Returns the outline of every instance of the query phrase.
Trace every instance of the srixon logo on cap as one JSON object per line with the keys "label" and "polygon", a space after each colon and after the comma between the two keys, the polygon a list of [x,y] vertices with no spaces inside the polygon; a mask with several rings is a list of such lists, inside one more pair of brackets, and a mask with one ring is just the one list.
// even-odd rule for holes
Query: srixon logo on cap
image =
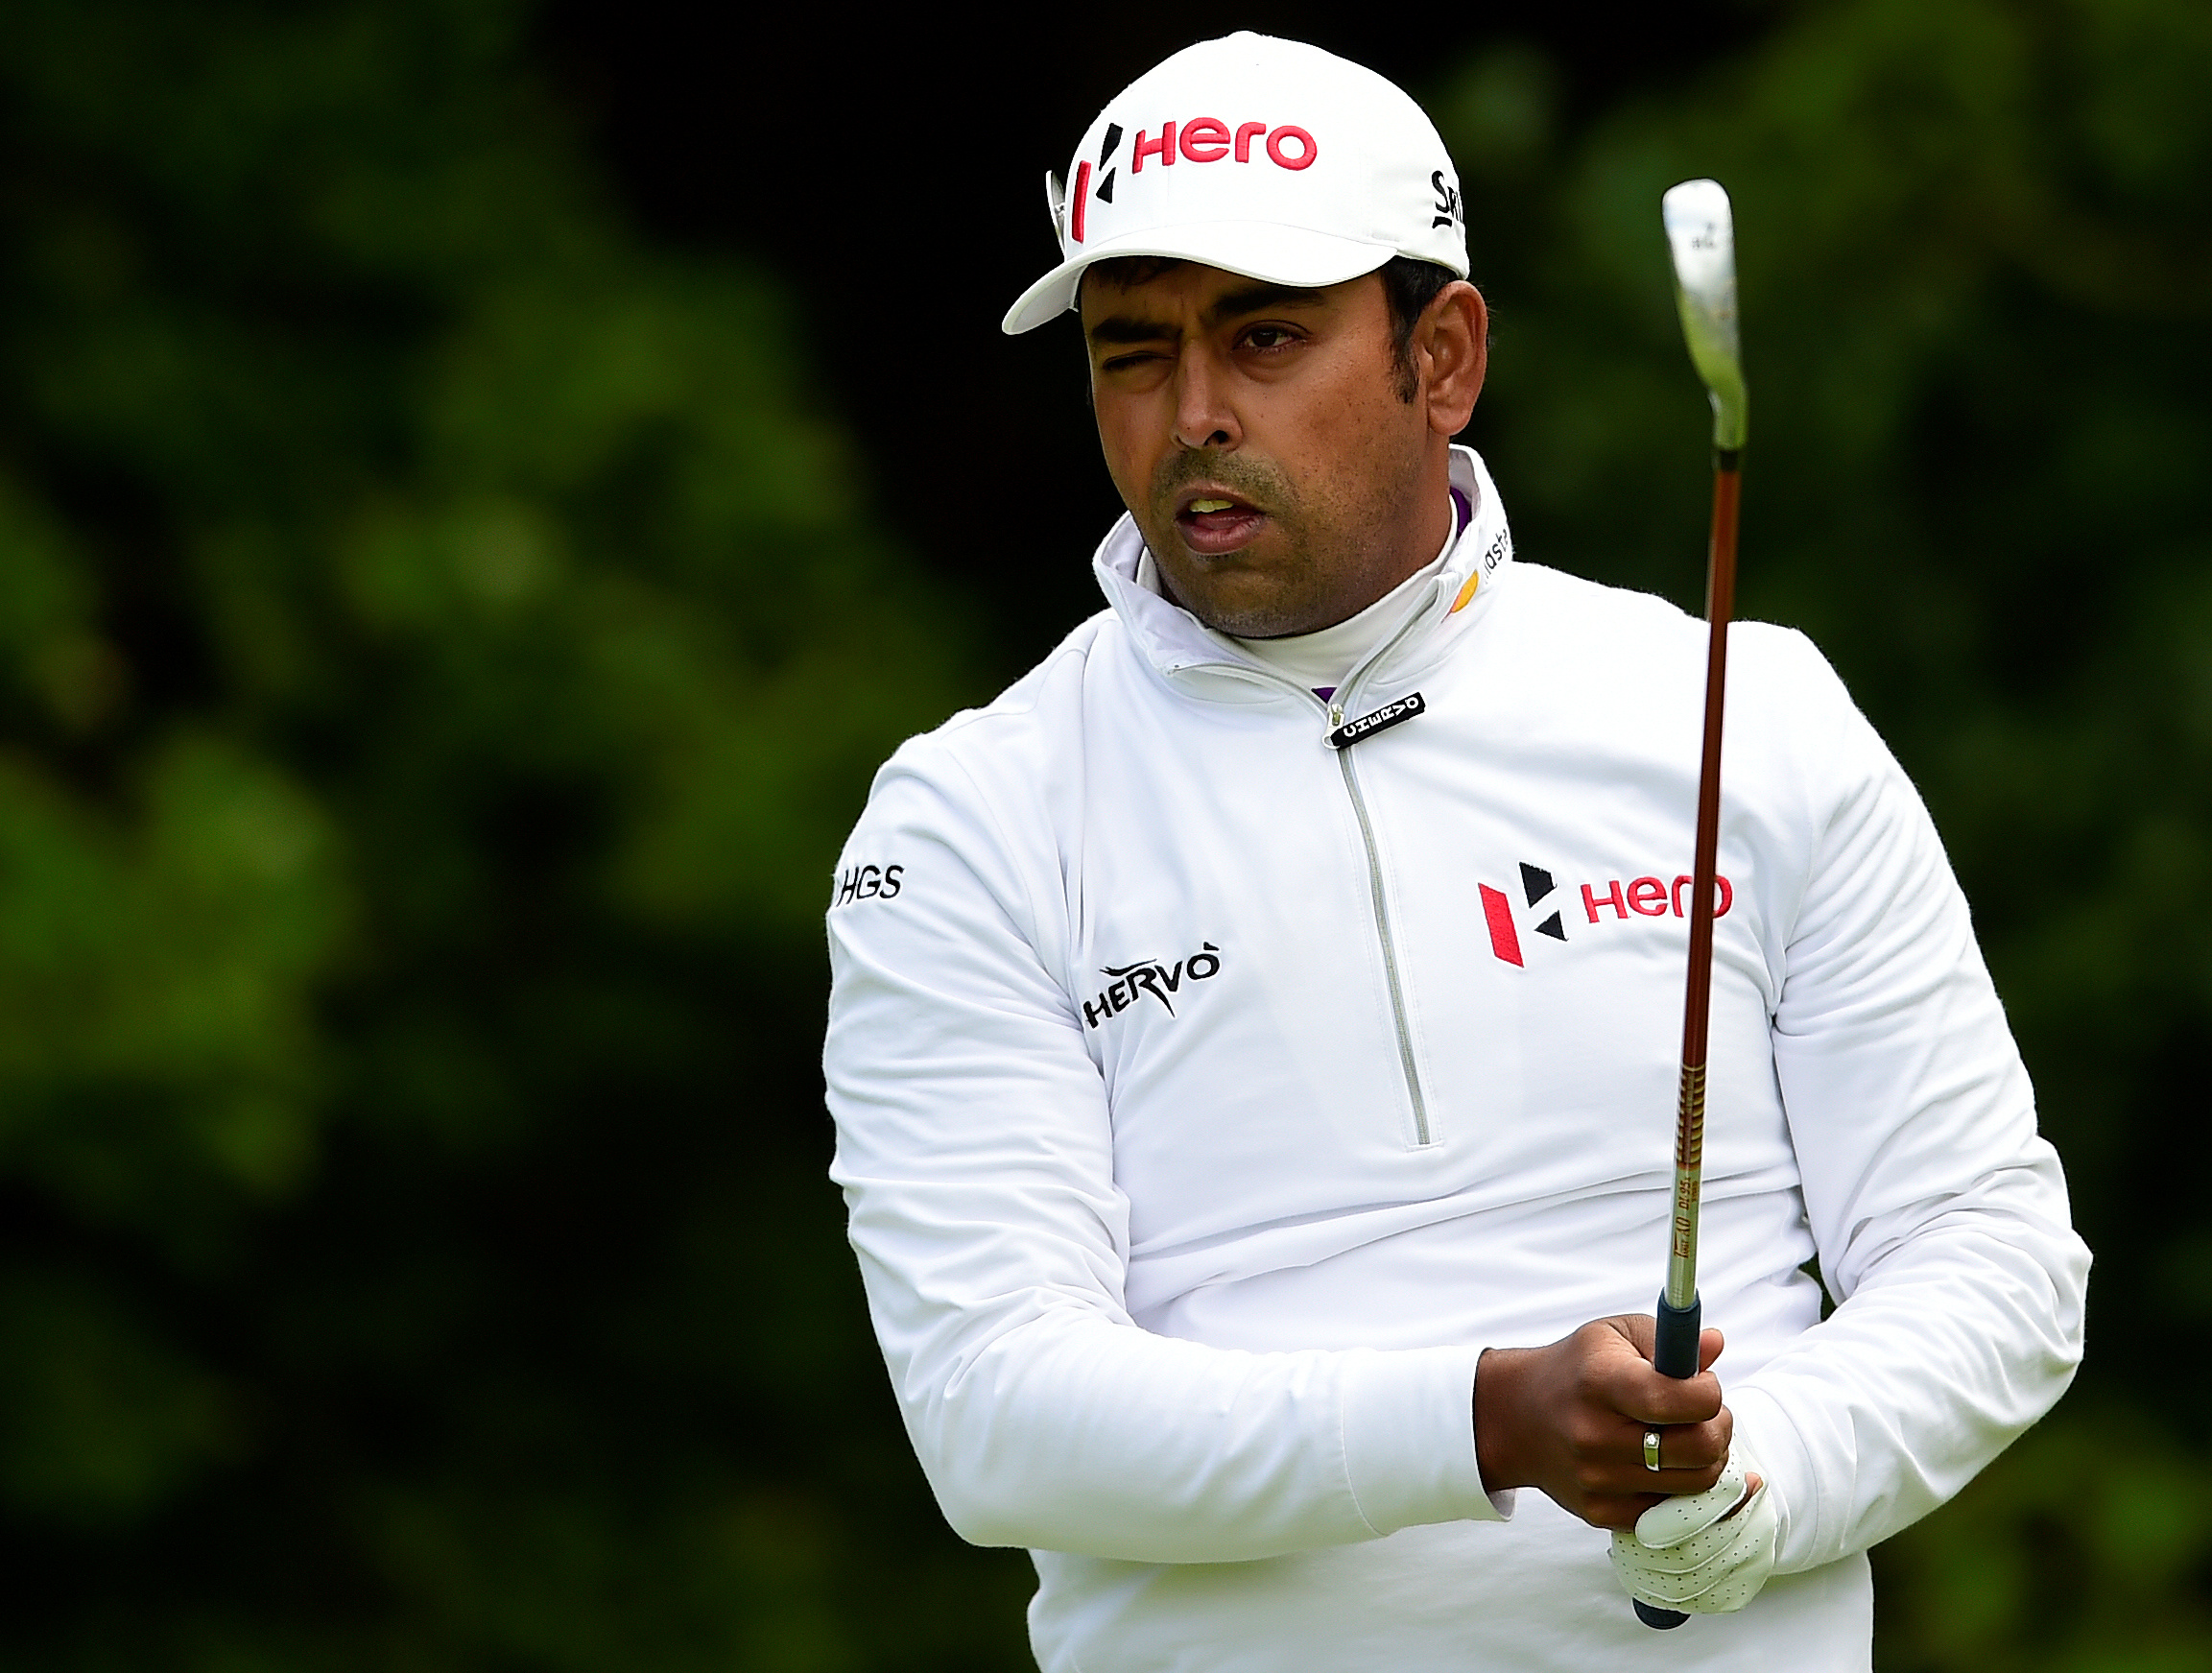
{"label": "srixon logo on cap", "polygon": [[[1212,117],[1202,117],[1166,121],[1154,135],[1140,128],[1136,132],[1129,163],[1130,174],[1140,174],[1149,159],[1163,167],[1175,164],[1178,158],[1201,164],[1231,160],[1242,165],[1254,162],[1254,144],[1258,141],[1269,162],[1295,173],[1312,165],[1319,149],[1311,133],[1300,126],[1251,121],[1231,125]],[[1100,179],[1095,194],[1100,202],[1112,203],[1117,170],[1111,165],[1126,132],[1119,124],[1108,122],[1096,168]],[[1094,169],[1088,158],[1078,163],[1069,220],[1070,241],[1081,244],[1085,238],[1085,214]]]}

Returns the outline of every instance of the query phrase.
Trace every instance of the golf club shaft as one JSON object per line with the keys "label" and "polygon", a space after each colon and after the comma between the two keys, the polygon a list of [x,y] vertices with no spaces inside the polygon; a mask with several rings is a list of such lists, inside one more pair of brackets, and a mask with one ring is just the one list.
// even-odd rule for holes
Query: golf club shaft
{"label": "golf club shaft", "polygon": [[[1720,777],[1724,704],[1727,628],[1732,617],[1740,481],[1740,450],[1717,451],[1707,582],[1708,658],[1693,871],[1693,884],[1676,1151],[1671,1243],[1666,1284],[1656,1309],[1653,1365],[1665,1375],[1684,1379],[1698,1374],[1701,1308],[1696,1287],[1718,841]],[[1637,1601],[1634,1612],[1646,1625],[1664,1631],[1684,1624],[1688,1615]]]}
{"label": "golf club shaft", "polygon": [[[1665,1298],[1670,1312],[1685,1311],[1695,1304],[1717,862],[1720,787],[1728,625],[1732,617],[1740,481],[1740,454],[1732,450],[1717,454],[1707,579],[1708,657],[1695,843],[1677,1121],[1672,1234]],[[1675,1377],[1696,1374],[1696,1336],[1690,1336],[1686,1362],[1677,1354],[1661,1356],[1660,1369]]]}

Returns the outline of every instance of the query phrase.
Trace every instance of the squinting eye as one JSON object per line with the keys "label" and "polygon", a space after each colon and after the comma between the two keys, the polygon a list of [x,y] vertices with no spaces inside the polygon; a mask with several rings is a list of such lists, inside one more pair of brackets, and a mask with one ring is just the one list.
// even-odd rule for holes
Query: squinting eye
{"label": "squinting eye", "polygon": [[1293,341],[1293,335],[1287,328],[1263,326],[1255,328],[1247,334],[1246,342],[1249,347],[1265,349],[1280,347]]}

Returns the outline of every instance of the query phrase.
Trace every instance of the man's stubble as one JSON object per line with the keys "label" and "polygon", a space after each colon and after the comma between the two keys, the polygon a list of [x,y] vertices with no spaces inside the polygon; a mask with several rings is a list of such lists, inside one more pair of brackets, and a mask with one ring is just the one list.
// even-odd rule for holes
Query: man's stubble
{"label": "man's stubble", "polygon": [[[1238,637],[1271,639],[1320,631],[1358,613],[1412,574],[1428,556],[1408,566],[1397,552],[1396,523],[1413,510],[1405,501],[1410,482],[1376,483],[1367,494],[1353,494],[1335,482],[1302,491],[1274,462],[1239,452],[1177,449],[1161,460],[1142,513],[1131,510],[1154,558],[1166,595],[1213,630]],[[1236,572],[1254,568],[1249,547],[1216,558],[1193,553],[1180,540],[1174,513],[1177,495],[1199,481],[1222,486],[1267,514],[1272,526],[1265,575],[1272,584],[1235,586]],[[1406,461],[1402,476],[1417,479],[1418,461]],[[1178,573],[1192,577],[1185,586],[1177,586]]]}

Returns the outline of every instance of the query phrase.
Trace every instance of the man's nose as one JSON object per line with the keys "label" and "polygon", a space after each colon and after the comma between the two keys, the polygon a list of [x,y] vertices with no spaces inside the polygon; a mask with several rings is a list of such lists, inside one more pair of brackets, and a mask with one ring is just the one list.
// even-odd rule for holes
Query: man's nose
{"label": "man's nose", "polygon": [[1241,427],[1226,397],[1226,381],[1218,366],[1203,351],[1186,351],[1179,359],[1177,375],[1176,441],[1186,449],[1233,448],[1241,439]]}

